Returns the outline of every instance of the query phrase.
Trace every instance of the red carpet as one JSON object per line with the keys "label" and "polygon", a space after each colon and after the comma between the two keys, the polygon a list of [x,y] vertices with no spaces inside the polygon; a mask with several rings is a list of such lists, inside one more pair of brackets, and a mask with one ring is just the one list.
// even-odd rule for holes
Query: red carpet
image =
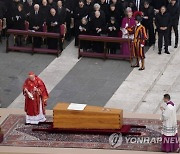
{"label": "red carpet", "polygon": [[[43,124],[38,126],[34,125],[25,125],[25,115],[10,115],[3,123],[1,126],[4,133],[4,141],[0,145],[6,146],[10,145],[11,146],[22,146],[31,147],[29,146],[38,147],[44,147],[67,148],[86,148],[95,149],[93,148],[100,149],[132,150],[141,151],[160,151],[160,143],[143,143],[143,144],[132,142],[127,142],[127,137],[135,140],[139,137],[131,135],[126,136],[122,136],[123,140],[121,145],[115,148],[110,145],[109,140],[110,135],[104,134],[88,134],[82,133],[84,134],[78,133],[56,133],[40,132],[32,131],[32,129],[48,128],[50,125]],[[124,122],[125,127],[120,131],[127,132],[129,128],[125,125],[144,125],[148,128],[130,128],[130,132],[140,132],[144,135],[140,137],[158,138],[161,137],[160,128],[162,122],[158,120],[148,119],[126,119],[125,117]],[[47,117],[48,121],[52,121],[52,117]]]}

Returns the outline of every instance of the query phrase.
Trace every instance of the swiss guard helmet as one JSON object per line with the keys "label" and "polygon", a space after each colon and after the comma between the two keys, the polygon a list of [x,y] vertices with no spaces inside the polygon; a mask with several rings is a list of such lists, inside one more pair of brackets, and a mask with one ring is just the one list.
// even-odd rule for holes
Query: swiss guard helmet
{"label": "swiss guard helmet", "polygon": [[143,13],[139,11],[136,11],[136,13],[135,11],[133,15],[136,21],[141,22],[143,18],[142,15],[143,17]]}

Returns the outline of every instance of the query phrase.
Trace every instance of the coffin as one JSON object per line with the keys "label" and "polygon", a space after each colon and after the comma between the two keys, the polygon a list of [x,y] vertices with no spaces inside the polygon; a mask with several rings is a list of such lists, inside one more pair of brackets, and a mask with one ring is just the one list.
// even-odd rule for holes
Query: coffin
{"label": "coffin", "polygon": [[83,129],[121,129],[123,124],[123,110],[119,109],[104,108],[104,107],[91,106],[87,105],[82,111],[73,110],[69,110],[68,107],[71,104],[67,103],[59,103],[54,107],[53,112],[53,128],[60,128]]}

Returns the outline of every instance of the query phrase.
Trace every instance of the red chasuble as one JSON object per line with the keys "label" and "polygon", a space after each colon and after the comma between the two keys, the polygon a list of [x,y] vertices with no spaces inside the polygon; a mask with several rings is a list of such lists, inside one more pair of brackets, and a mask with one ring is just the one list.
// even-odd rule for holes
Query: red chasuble
{"label": "red chasuble", "polygon": [[[23,86],[23,93],[25,97],[25,111],[27,114],[27,115],[31,116],[35,116],[39,114],[40,112],[40,100],[42,103],[42,110],[44,115],[45,113],[45,106],[48,104],[46,103],[49,96],[45,85],[44,83],[39,77],[35,76],[35,80],[33,81],[28,78],[25,82]],[[25,91],[26,88],[32,95],[33,97],[33,99],[29,98],[28,94]],[[36,89],[38,90],[35,90]]]}

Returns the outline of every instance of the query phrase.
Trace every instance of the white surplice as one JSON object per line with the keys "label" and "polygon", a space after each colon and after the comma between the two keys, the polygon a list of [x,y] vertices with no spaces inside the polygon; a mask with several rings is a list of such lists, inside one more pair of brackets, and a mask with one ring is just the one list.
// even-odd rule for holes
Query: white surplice
{"label": "white surplice", "polygon": [[163,123],[162,134],[166,136],[175,136],[178,132],[177,127],[178,129],[177,124],[176,109],[175,103],[174,106],[170,104],[168,104],[167,106],[166,104],[165,110],[162,111],[162,115],[161,119]]}

